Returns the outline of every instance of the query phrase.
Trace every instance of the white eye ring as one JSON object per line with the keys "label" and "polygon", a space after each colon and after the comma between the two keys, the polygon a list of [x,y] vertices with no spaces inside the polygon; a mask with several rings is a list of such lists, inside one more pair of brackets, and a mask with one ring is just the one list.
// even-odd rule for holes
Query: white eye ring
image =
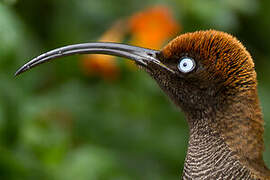
{"label": "white eye ring", "polygon": [[190,71],[194,70],[195,66],[195,61],[193,59],[186,57],[185,57],[181,59],[177,67],[178,67],[178,68],[181,72],[185,73],[192,72]]}

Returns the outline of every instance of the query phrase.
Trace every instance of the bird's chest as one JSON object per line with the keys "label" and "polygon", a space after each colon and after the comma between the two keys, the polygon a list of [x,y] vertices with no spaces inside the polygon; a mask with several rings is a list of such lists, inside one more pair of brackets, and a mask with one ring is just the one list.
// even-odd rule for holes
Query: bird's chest
{"label": "bird's chest", "polygon": [[249,170],[241,165],[240,161],[236,159],[235,153],[230,150],[224,141],[220,138],[214,135],[204,134],[197,134],[197,132],[193,132],[190,137],[189,141],[189,145],[184,167],[183,175],[183,179],[217,179],[252,179],[251,175]]}

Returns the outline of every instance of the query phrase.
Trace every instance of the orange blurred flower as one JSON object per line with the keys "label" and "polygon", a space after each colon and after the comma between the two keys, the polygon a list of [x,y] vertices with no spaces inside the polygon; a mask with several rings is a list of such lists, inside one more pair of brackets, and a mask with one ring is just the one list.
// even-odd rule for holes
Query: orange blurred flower
{"label": "orange blurred flower", "polygon": [[[176,34],[180,31],[180,26],[173,17],[168,7],[159,5],[161,6],[156,6],[137,13],[132,16],[129,20],[129,26],[131,34],[131,44],[137,45],[143,47],[155,49],[160,49],[165,42],[171,37]],[[135,67],[133,61],[128,61],[127,64],[128,67],[134,69]]]}
{"label": "orange blurred flower", "polygon": [[[131,36],[131,44],[137,45],[143,47],[155,49],[160,49],[165,42],[170,38],[179,32],[181,28],[180,26],[173,17],[169,8],[165,6],[158,6],[152,7],[140,12],[136,13],[126,20],[119,21],[114,24],[110,29],[103,34],[99,41],[114,42],[121,42],[128,31]],[[101,76],[105,79],[109,80],[113,80],[117,78],[119,74],[119,69],[115,57],[111,56],[103,55],[98,55],[95,54],[91,55],[84,56],[82,63],[82,68],[85,74],[90,75],[96,75]],[[135,69],[135,67],[132,61],[127,61],[128,68]]]}
{"label": "orange blurred flower", "polygon": [[[119,74],[119,67],[117,66],[116,57],[107,55],[91,54],[90,55],[86,55],[83,57],[82,64],[82,68],[83,72],[87,75],[95,75],[102,76],[104,79],[109,80],[116,80]],[[120,42],[123,38],[126,32],[125,26],[123,21],[118,21],[107,31],[104,34],[100,39],[99,41],[108,42]]]}
{"label": "orange blurred flower", "polygon": [[144,47],[150,48],[157,49],[161,48],[164,43],[171,37],[176,34],[180,31],[180,26],[173,17],[168,7],[159,5],[161,6],[157,6],[147,9],[146,10],[135,14],[130,18],[129,23],[131,34],[132,34],[131,43],[137,45]]}

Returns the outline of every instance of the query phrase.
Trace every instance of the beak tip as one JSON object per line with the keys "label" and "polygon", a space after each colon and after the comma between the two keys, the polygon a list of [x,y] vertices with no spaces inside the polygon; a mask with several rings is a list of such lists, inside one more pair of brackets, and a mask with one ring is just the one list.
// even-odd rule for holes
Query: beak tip
{"label": "beak tip", "polygon": [[16,77],[27,70],[28,69],[24,67],[26,66],[24,66],[20,68],[14,73],[14,77]]}
{"label": "beak tip", "polygon": [[17,77],[21,72],[19,70],[14,73],[14,77]]}

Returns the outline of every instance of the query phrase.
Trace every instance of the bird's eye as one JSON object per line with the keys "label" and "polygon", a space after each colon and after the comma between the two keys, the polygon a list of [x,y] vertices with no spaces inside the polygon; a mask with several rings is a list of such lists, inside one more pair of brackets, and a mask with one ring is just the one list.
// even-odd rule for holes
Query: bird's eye
{"label": "bird's eye", "polygon": [[182,58],[179,63],[178,66],[178,68],[181,72],[186,73],[191,72],[195,67],[195,61],[193,59],[186,57],[184,58]]}

